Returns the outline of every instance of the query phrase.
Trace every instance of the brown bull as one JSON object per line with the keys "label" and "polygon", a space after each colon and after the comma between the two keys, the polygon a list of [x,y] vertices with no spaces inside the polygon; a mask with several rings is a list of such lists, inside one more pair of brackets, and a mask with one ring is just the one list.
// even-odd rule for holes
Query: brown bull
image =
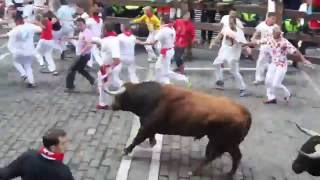
{"label": "brown bull", "polygon": [[132,144],[125,149],[125,154],[131,153],[135,146],[149,138],[150,144],[153,145],[156,143],[155,138],[155,134],[190,136],[199,139],[206,135],[210,139],[206,149],[205,160],[195,171],[195,173],[208,163],[226,152],[230,153],[233,161],[233,165],[229,175],[233,175],[236,171],[239,165],[242,155],[239,148],[240,143],[243,141],[249,130],[251,125],[251,114],[245,107],[234,102],[224,97],[218,97],[209,95],[199,92],[189,90],[173,85],[162,85],[156,82],[146,82],[138,84],[127,84],[118,91],[111,91],[107,89],[105,91],[110,94],[115,95],[115,99],[112,105],[112,110],[118,110],[129,111],[140,117],[141,126],[137,135]]}

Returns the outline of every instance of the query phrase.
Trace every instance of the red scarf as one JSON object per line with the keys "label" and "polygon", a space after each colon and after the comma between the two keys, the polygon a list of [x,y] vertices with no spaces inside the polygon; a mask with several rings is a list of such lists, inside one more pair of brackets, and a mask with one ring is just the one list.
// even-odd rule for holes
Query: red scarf
{"label": "red scarf", "polygon": [[132,34],[133,33],[129,30],[125,30],[124,33],[126,36],[131,36]]}
{"label": "red scarf", "polygon": [[100,17],[97,15],[93,15],[92,18],[98,23],[100,23]]}
{"label": "red scarf", "polygon": [[117,33],[113,31],[111,32],[107,32],[105,33],[105,37],[113,36],[117,36]]}
{"label": "red scarf", "polygon": [[40,155],[46,159],[51,160],[59,161],[63,161],[64,155],[63,153],[54,153],[50,151],[44,147],[42,147],[39,149],[39,153],[42,154]]}

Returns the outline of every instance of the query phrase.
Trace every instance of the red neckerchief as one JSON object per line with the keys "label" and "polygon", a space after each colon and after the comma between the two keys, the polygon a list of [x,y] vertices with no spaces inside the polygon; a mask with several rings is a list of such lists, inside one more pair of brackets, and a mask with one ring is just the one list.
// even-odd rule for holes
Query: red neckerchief
{"label": "red neckerchief", "polygon": [[98,23],[100,23],[100,17],[97,15],[93,15],[92,18]]}
{"label": "red neckerchief", "polygon": [[129,30],[125,30],[124,33],[126,36],[131,36],[132,34],[133,33]]}
{"label": "red neckerchief", "polygon": [[50,151],[44,147],[41,147],[39,150],[39,152],[43,158],[50,160],[59,161],[63,161],[64,157],[64,154],[62,153],[54,153]]}
{"label": "red neckerchief", "polygon": [[111,32],[107,32],[105,33],[105,37],[113,36],[117,36],[117,33],[113,31]]}

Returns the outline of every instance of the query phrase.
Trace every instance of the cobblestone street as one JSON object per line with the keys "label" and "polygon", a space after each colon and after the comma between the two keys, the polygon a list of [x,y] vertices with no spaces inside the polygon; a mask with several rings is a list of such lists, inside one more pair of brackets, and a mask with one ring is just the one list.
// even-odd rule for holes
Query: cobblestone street
{"label": "cobblestone street", "polygon": [[[112,117],[110,111],[96,111],[95,106],[98,100],[98,96],[83,77],[77,74],[76,79],[76,87],[81,93],[71,94],[64,92],[66,71],[73,59],[69,58],[65,60],[55,59],[60,75],[56,77],[49,74],[40,74],[38,62],[34,62],[34,72],[36,81],[39,86],[35,89],[27,89],[12,65],[10,55],[0,60],[0,167],[5,166],[28,148],[38,149],[41,144],[41,136],[48,128],[59,127],[66,130],[71,141],[64,160],[71,168],[76,180],[113,180],[127,172],[127,180],[211,180],[223,180],[227,179],[224,175],[231,167],[231,160],[227,154],[206,167],[199,176],[188,176],[188,172],[197,165],[204,156],[205,146],[207,142],[206,137],[196,142],[191,138],[176,136],[163,136],[162,143],[156,146],[160,152],[154,151],[145,143],[138,147],[130,157],[122,157],[122,151],[130,138],[130,134],[135,135],[136,127],[138,122],[134,115],[126,112],[115,112]],[[306,73],[291,68],[284,82],[293,93],[293,97],[288,105],[283,100],[276,105],[265,106],[262,102],[265,97],[265,86],[252,86],[254,71],[250,70],[242,71],[249,89],[254,95],[250,97],[240,98],[229,73],[226,77],[226,91],[213,90],[213,78],[212,71],[194,70],[186,71],[193,84],[193,88],[202,91],[215,95],[225,95],[247,106],[253,115],[253,123],[248,135],[241,146],[243,158],[235,179],[256,180],[303,180],[316,179],[306,174],[294,175],[291,169],[292,160],[296,157],[298,148],[309,138],[297,130],[294,123],[298,123],[307,128],[319,130],[320,124],[318,117],[320,110],[320,73],[318,66],[315,70],[305,69]],[[211,67],[212,59],[215,55],[195,49],[194,55],[197,59],[191,62],[187,62],[187,67]],[[148,68],[144,51],[139,49],[139,53],[136,58],[140,67]],[[241,67],[251,68],[255,65],[250,61],[242,60]],[[141,69],[137,71],[139,76],[143,81],[147,75],[147,70]],[[123,162],[130,162],[129,169],[119,170]],[[6,49],[0,49],[0,55],[6,53]],[[161,156],[157,161],[157,154]],[[155,177],[153,172],[158,172]],[[96,72],[91,73],[96,76]],[[158,171],[153,170],[158,167]]]}

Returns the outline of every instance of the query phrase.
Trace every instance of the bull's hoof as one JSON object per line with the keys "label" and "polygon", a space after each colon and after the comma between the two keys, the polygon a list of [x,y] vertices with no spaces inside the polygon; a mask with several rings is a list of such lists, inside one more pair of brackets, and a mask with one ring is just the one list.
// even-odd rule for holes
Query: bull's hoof
{"label": "bull's hoof", "polygon": [[150,147],[154,147],[156,144],[158,142],[154,139],[150,139],[149,141]]}

